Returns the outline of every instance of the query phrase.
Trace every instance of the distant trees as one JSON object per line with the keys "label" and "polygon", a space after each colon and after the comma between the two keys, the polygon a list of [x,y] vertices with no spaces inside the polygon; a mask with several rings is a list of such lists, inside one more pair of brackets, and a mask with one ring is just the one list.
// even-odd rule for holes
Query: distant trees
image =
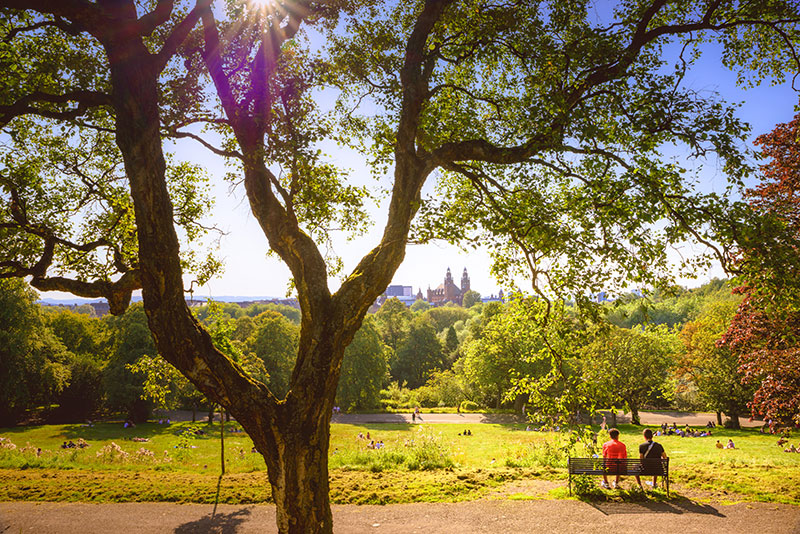
{"label": "distant trees", "polygon": [[743,376],[740,372],[737,355],[731,351],[729,346],[719,343],[729,326],[739,304],[739,299],[714,301],[707,304],[698,318],[686,324],[679,333],[679,337],[684,346],[678,361],[678,371],[680,375],[689,376],[698,389],[706,409],[718,412],[724,412],[730,419],[731,428],[739,428],[739,414],[743,413],[747,404],[753,397],[753,388],[742,383]]}
{"label": "distant trees", "polygon": [[336,400],[337,405],[347,411],[355,409],[372,409],[379,406],[380,397],[379,392],[388,382],[388,362],[391,351],[384,343],[375,325],[376,320],[368,316],[356,334],[353,340],[346,350],[343,358],[341,375],[337,391]]}
{"label": "distant trees", "polygon": [[129,366],[133,365],[143,356],[155,357],[158,353],[147,325],[147,319],[142,304],[132,304],[123,315],[108,318],[108,324],[113,336],[109,362],[104,371],[104,384],[107,405],[112,410],[125,411],[128,417],[137,422],[145,421],[149,416],[154,404],[144,398],[144,377],[134,373]]}
{"label": "distant trees", "polygon": [[465,308],[470,308],[476,304],[481,303],[481,296],[478,292],[473,290],[469,290],[463,295],[462,300],[462,306]]}
{"label": "distant trees", "polygon": [[446,363],[440,342],[437,337],[434,324],[425,317],[414,317],[410,323],[408,335],[399,346],[391,366],[391,376],[400,383],[406,383],[408,387],[415,388],[423,385],[429,377],[432,371],[436,369],[443,369]]}
{"label": "distant trees", "polygon": [[386,300],[381,307],[375,314],[376,326],[382,337],[384,342],[396,353],[402,340],[408,335],[409,327],[412,317],[411,311],[398,299],[393,297]]}
{"label": "distant trees", "polygon": [[255,329],[250,337],[245,342],[246,349],[262,360],[268,376],[265,381],[276,394],[285,395],[288,389],[299,339],[300,330],[299,326],[291,322],[278,312],[272,311],[266,311],[255,318]]}
{"label": "distant trees", "polygon": [[512,301],[503,312],[490,316],[479,336],[475,336],[464,346],[463,371],[469,382],[475,385],[485,399],[492,399],[495,408],[500,408],[511,388],[515,380],[523,376],[534,376],[536,356],[542,344],[539,326],[530,308],[536,304],[520,301]]}
{"label": "distant trees", "polygon": [[65,347],[46,326],[39,308],[35,303],[36,295],[23,280],[0,279],[0,426],[11,426],[29,409],[43,403],[49,403],[62,391],[69,381],[68,353]]}

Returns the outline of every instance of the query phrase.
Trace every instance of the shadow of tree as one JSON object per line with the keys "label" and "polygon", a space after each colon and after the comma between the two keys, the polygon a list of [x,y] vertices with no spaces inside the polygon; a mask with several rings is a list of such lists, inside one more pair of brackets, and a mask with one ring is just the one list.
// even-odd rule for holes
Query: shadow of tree
{"label": "shadow of tree", "polygon": [[247,520],[251,513],[250,508],[244,508],[228,513],[210,514],[194,521],[185,523],[177,527],[174,531],[177,534],[210,533],[221,534],[233,534],[237,532],[242,524]]}

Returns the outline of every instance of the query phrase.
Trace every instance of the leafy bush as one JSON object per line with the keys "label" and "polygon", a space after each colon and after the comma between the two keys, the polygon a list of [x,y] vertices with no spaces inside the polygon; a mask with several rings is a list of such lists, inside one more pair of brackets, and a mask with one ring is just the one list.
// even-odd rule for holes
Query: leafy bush
{"label": "leafy bush", "polygon": [[479,410],[479,405],[472,401],[466,400],[461,403],[460,408],[462,412],[475,411]]}
{"label": "leafy bush", "polygon": [[416,391],[401,386],[396,382],[391,382],[388,387],[380,391],[380,403],[384,410],[389,411],[412,410],[419,404]]}
{"label": "leafy bush", "polygon": [[591,495],[599,491],[593,477],[586,475],[578,475],[572,478],[572,485],[574,493],[580,496],[584,496]]}

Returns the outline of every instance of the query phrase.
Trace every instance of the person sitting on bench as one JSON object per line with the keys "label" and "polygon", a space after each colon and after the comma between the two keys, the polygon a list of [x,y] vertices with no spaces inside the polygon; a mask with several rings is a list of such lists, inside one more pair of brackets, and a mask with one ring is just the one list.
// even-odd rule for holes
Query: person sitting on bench
{"label": "person sitting on bench", "polygon": [[603,444],[602,448],[606,467],[603,474],[603,483],[600,485],[605,489],[609,488],[606,471],[616,474],[616,479],[613,488],[617,488],[619,485],[621,472],[623,468],[624,462],[614,462],[615,459],[627,459],[627,449],[624,443],[619,441],[619,430],[613,428],[609,430],[610,441]]}
{"label": "person sitting on bench", "polygon": [[[645,429],[642,434],[646,442],[639,446],[640,459],[644,461],[646,459],[655,459],[668,458],[662,445],[652,440],[653,434],[651,429]],[[637,475],[635,478],[640,488],[644,489],[641,483],[640,477]],[[657,475],[653,475],[653,486],[655,489],[656,483]]]}

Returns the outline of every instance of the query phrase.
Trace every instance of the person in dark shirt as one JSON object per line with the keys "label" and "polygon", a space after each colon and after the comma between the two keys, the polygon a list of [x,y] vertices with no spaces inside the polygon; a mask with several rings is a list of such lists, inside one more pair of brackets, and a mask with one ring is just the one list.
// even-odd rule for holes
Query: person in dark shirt
{"label": "person in dark shirt", "polygon": [[[652,430],[646,428],[643,432],[643,436],[646,441],[639,446],[639,451],[640,459],[651,459],[668,458],[662,445],[652,440],[653,435]],[[636,476],[636,481],[639,485],[639,487],[643,489],[639,476]],[[652,484],[655,489],[656,483],[657,475],[654,475]]]}

